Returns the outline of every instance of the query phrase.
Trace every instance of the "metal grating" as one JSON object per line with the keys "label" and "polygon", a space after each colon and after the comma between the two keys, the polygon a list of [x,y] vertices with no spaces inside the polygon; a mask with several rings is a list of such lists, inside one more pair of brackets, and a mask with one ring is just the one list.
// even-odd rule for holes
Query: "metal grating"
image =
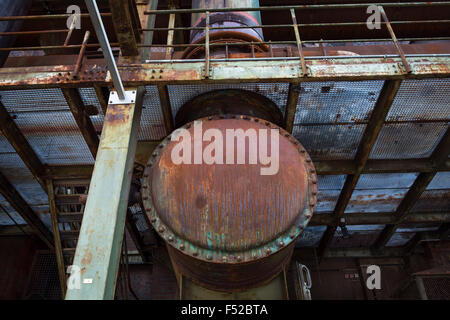
{"label": "metal grating", "polygon": [[333,211],[335,207],[340,193],[346,179],[346,175],[327,175],[329,176],[322,175],[318,175],[318,198],[317,205],[314,211],[315,214],[328,213]]}
{"label": "metal grating", "polygon": [[94,88],[80,88],[78,89],[84,105],[87,106],[95,106],[97,109],[98,113],[99,114],[90,116],[91,121],[98,134],[101,134],[102,129],[104,120],[104,116],[102,108],[98,100],[97,95]]}
{"label": "metal grating", "polygon": [[384,124],[376,141],[370,156],[371,159],[398,159],[421,158],[425,158],[429,157],[445,132],[448,127],[448,123],[396,123],[392,124]]}
{"label": "metal grating", "polygon": [[394,212],[399,204],[418,175],[418,173],[396,173],[394,174],[362,174],[359,179],[351,198],[346,208],[345,213],[364,212],[362,213],[377,212]]}
{"label": "metal grating", "polygon": [[387,121],[408,121],[441,120],[445,119],[449,122],[450,90],[450,79],[426,79],[424,80],[404,80],[401,85],[388,114]]}
{"label": "metal grating", "polygon": [[341,160],[349,160],[354,158],[362,136],[366,126],[365,124],[357,124],[353,125],[344,125],[322,126],[318,125],[312,126],[294,126],[293,134],[302,144],[307,150],[313,160],[328,160],[332,159]]}
{"label": "metal grating", "polygon": [[[7,200],[0,194],[0,225],[15,225],[15,223],[19,224],[20,225],[26,224],[26,222],[25,222],[17,211],[13,209]],[[10,219],[10,217],[3,211],[5,210],[14,220],[14,221]]]}
{"label": "metal grating", "polygon": [[285,114],[285,108],[287,100],[289,85],[288,83],[245,83],[240,84],[210,84],[188,85],[169,85],[168,87],[169,95],[172,107],[172,114],[175,119],[176,114],[181,107],[183,105],[191,99],[203,93],[214,90],[225,89],[241,89],[255,92],[265,96],[277,104],[283,115]]}
{"label": "metal grating", "polygon": [[17,114],[15,121],[18,126],[43,163],[48,164],[89,164],[95,162],[84,139],[75,121],[71,112],[41,112],[39,113],[25,113]]}
{"label": "metal grating", "polygon": [[140,128],[138,136],[138,140],[158,140],[163,138],[167,135],[164,123],[159,97],[158,90],[156,86],[146,86],[145,89],[146,91],[143,100],[143,106],[140,124]]}
{"label": "metal grating", "polygon": [[0,91],[1,100],[0,100],[10,113],[33,112],[31,113],[50,111],[69,111],[70,109],[66,101],[62,92],[59,88],[44,88],[46,89],[30,90],[16,90]]}
{"label": "metal grating", "polygon": [[61,292],[58,275],[56,258],[54,254],[48,253],[38,253],[35,257],[32,268],[27,292],[24,299],[31,300],[37,299],[42,300],[54,300],[61,299]]}
{"label": "metal grating", "polygon": [[423,281],[426,292],[427,298],[430,300],[450,300],[450,277],[446,277],[442,276],[442,277],[437,276],[435,277],[423,277]]}
{"label": "metal grating", "polygon": [[48,164],[76,164],[93,163],[93,159],[82,135],[76,123],[64,97],[60,89],[39,89],[33,90],[1,91],[2,101],[8,111],[43,163]]}
{"label": "metal grating", "polygon": [[412,209],[411,212],[450,212],[450,189],[435,189],[431,190],[427,190],[423,192],[421,196]]}
{"label": "metal grating", "polygon": [[357,123],[366,123],[369,118],[382,87],[384,81],[361,81],[357,82],[302,82],[294,123],[297,125],[302,124],[313,124],[317,123],[322,124]]}

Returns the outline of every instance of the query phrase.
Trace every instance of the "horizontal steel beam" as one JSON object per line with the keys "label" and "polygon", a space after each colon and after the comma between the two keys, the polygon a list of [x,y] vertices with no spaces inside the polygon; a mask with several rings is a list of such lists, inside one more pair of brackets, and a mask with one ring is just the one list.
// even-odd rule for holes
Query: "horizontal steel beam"
{"label": "horizontal steel beam", "polygon": [[[365,225],[388,224],[393,224],[397,220],[393,212],[382,212],[380,213],[348,213],[344,215],[346,225]],[[406,223],[429,223],[450,222],[450,212],[419,212],[408,215],[404,221]],[[313,226],[322,225],[332,225],[334,221],[334,217],[333,214],[314,214],[309,225]]]}
{"label": "horizontal steel beam", "polygon": [[[410,159],[396,160],[369,160],[362,172],[363,174],[374,173],[397,173],[420,172],[430,172],[434,170],[433,164],[427,159]],[[92,175],[93,165],[51,165],[46,167],[46,178],[60,179],[71,178],[88,178]],[[351,160],[313,160],[318,175],[330,175],[351,174],[355,172],[356,168],[356,164]],[[136,162],[145,165],[155,147],[159,144],[159,141],[139,141],[136,153]],[[450,171],[450,159],[442,166],[438,168],[438,171]]]}
{"label": "horizontal steel beam", "polygon": [[[174,84],[202,82],[215,83],[263,82],[277,81],[281,82],[302,81],[328,81],[398,79],[414,79],[450,77],[450,57],[430,56],[426,57],[407,57],[412,70],[410,74],[404,73],[401,58],[364,58],[360,57],[317,59],[308,57],[308,77],[302,77],[302,71],[297,58],[293,60],[259,61],[223,61],[217,62],[211,60],[209,80],[204,80],[204,62],[176,62],[170,61],[158,63],[118,65],[119,72],[122,80],[126,86],[155,85],[159,83]],[[105,71],[105,65],[87,62],[80,73],[87,76],[73,77],[74,65],[44,66],[20,68],[0,68],[0,89],[59,87],[90,86],[95,85],[112,86],[112,79]]]}

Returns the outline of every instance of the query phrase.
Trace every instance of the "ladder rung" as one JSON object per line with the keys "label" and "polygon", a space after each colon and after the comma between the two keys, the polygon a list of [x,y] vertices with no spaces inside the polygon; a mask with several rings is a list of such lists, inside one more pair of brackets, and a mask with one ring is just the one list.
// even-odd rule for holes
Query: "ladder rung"
{"label": "ladder rung", "polygon": [[70,195],[64,194],[57,194],[56,193],[55,198],[56,205],[60,205],[77,204],[81,204],[80,201],[80,196],[82,196],[86,197],[88,195],[84,194],[68,194]]}
{"label": "ladder rung", "polygon": [[83,217],[83,213],[81,212],[61,212],[59,213],[58,214],[58,221],[61,222],[77,222],[81,221]]}
{"label": "ladder rung", "polygon": [[61,230],[60,233],[61,239],[64,240],[77,240],[79,236],[79,230]]}

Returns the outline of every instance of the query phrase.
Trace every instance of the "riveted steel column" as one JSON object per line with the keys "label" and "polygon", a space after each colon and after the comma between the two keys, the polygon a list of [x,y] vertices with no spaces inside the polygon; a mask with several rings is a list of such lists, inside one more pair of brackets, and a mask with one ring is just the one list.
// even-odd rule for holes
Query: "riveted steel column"
{"label": "riveted steel column", "polygon": [[73,264],[80,269],[80,273],[71,275],[72,281],[76,276],[80,276],[80,288],[67,288],[66,300],[90,299],[94,300],[114,298],[115,289],[126,217],[126,212],[135,155],[140,116],[142,104],[143,88],[131,88],[127,90],[137,90],[136,104],[123,104],[109,105],[106,114],[102,134],[91,181],[83,219]]}

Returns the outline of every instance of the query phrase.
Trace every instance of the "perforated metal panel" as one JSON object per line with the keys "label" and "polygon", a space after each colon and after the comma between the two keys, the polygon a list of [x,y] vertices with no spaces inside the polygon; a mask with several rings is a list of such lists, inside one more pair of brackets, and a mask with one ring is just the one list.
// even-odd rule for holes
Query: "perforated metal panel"
{"label": "perforated metal panel", "polygon": [[[18,212],[12,208],[5,198],[0,194],[0,225],[13,225],[16,223],[20,225],[22,224],[26,224],[26,223],[22,218]],[[13,220],[12,221],[8,214],[11,216]],[[4,211],[4,210],[8,213],[7,215]]]}
{"label": "perforated metal panel", "polygon": [[94,88],[79,88],[80,95],[82,99],[85,106],[95,106],[97,109],[98,114],[90,116],[91,121],[93,124],[98,134],[101,134],[101,131],[103,126],[104,118],[104,114],[101,106],[98,100],[97,95]]}
{"label": "perforated metal panel", "polygon": [[366,125],[362,124],[356,125],[311,126],[294,126],[293,134],[303,145],[314,160],[324,160],[337,159],[341,160],[348,159],[353,159],[356,153],[361,138],[365,129]]}
{"label": "perforated metal panel", "polygon": [[377,212],[394,212],[419,173],[395,173],[393,174],[362,174],[359,179],[351,198],[346,208],[345,213],[364,212],[364,213]]}
{"label": "perforated metal panel", "polygon": [[391,107],[386,120],[391,121],[432,120],[440,120],[445,119],[450,120],[450,114],[449,110],[450,104],[450,79],[426,79],[424,80],[404,80],[401,85]]}
{"label": "perforated metal panel", "polygon": [[428,158],[444,134],[448,127],[448,123],[396,123],[394,124],[384,124],[377,139],[370,156],[371,159],[398,159],[421,158]]}
{"label": "perforated metal panel", "polygon": [[356,123],[367,122],[370,116],[383,84],[383,81],[362,81],[358,82],[305,82],[301,83],[301,89],[295,117],[295,124],[310,124],[319,123],[323,124]]}
{"label": "perforated metal panel", "polygon": [[172,114],[174,118],[181,106],[196,96],[209,91],[223,89],[241,89],[255,92],[265,96],[274,102],[279,108],[284,116],[289,86],[287,83],[246,83],[244,84],[211,84],[189,85],[169,85],[168,87],[169,95],[172,107]]}
{"label": "perforated metal panel", "polygon": [[344,184],[347,175],[327,175],[329,176],[322,175],[318,175],[318,201],[316,207],[314,211],[315,214],[328,213],[333,211],[335,207],[341,190]]}
{"label": "perforated metal panel", "polygon": [[57,88],[45,88],[47,89],[29,90],[16,90],[0,91],[1,100],[0,100],[10,113],[26,112],[30,112],[61,111],[66,111],[70,110],[68,105],[61,90]]}
{"label": "perforated metal panel", "polygon": [[22,90],[2,92],[2,101],[8,111],[42,162],[46,164],[76,164],[93,163],[93,158],[77,125],[60,89],[40,89],[36,90]]}
{"label": "perforated metal panel", "polygon": [[38,253],[33,262],[33,267],[31,271],[30,280],[25,298],[29,300],[37,299],[40,300],[52,300],[61,299],[61,291],[59,281],[57,264],[55,255],[50,253]]}
{"label": "perforated metal panel", "polygon": [[158,91],[156,86],[148,86],[144,89],[146,90],[143,100],[143,106],[140,125],[140,128],[138,136],[138,140],[156,140],[164,138],[167,135],[164,123]]}

